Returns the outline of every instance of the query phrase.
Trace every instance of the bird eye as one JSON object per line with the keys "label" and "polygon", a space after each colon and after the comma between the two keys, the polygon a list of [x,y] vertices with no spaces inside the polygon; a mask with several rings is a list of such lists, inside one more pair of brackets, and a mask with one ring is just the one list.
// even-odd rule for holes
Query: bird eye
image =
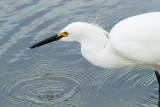
{"label": "bird eye", "polygon": [[68,35],[68,32],[64,32],[64,34]]}

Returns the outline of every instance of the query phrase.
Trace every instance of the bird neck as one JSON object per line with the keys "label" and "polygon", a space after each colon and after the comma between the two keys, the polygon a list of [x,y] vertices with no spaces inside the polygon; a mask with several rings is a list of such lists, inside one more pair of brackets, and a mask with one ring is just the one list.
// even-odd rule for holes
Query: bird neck
{"label": "bird neck", "polygon": [[81,52],[84,57],[90,62],[94,65],[99,66],[101,66],[102,68],[101,60],[103,60],[103,57],[99,54],[103,53],[101,52],[106,49],[108,45],[108,39],[107,37],[103,35],[104,36],[98,35],[98,36],[91,34],[92,36],[93,37],[85,36],[89,38],[84,39],[86,40],[80,41],[81,45]]}
{"label": "bird neck", "polygon": [[95,44],[81,44],[81,52],[84,57],[90,62],[94,65],[98,66],[102,66],[97,63],[100,62],[100,56],[99,55],[102,50],[103,49],[99,49]]}
{"label": "bird neck", "polygon": [[107,36],[105,40],[104,38],[102,39],[92,39],[89,41],[85,41],[81,42],[81,52],[84,57],[90,62],[94,65],[105,68],[113,68],[118,67],[131,66],[136,65],[135,63],[125,58],[118,55],[118,53],[116,53],[116,51],[112,49],[108,43],[108,39]]}

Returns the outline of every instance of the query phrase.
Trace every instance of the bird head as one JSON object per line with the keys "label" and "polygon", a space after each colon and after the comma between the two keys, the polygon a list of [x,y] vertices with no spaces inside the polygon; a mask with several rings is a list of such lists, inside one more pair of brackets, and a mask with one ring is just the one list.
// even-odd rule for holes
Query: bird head
{"label": "bird head", "polygon": [[32,49],[43,45],[48,43],[60,40],[63,41],[76,41],[78,42],[87,41],[87,42],[94,38],[97,40],[98,39],[94,36],[92,35],[100,35],[101,32],[104,35],[106,32],[101,28],[95,25],[84,22],[75,22],[73,23],[72,23],[63,28],[59,33],[53,36],[39,42],[30,47]]}

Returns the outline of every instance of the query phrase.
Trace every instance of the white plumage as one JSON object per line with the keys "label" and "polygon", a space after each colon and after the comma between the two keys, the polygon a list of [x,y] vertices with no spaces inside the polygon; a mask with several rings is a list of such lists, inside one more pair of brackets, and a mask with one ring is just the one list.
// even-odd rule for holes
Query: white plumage
{"label": "white plumage", "polygon": [[99,27],[95,25],[86,23],[84,22],[75,22],[70,24],[64,28],[61,32],[69,32],[69,36],[61,39],[64,41],[76,41],[81,43],[81,51],[83,56],[89,61],[95,65],[100,66],[105,68],[112,67],[119,67],[135,65],[146,66],[155,69],[155,65],[156,66],[160,64],[160,12],[156,12],[154,13],[150,13],[134,16],[121,21],[113,27],[109,35],[109,41],[106,35],[108,34],[106,31]]}
{"label": "white plumage", "polygon": [[153,13],[149,13],[136,16],[128,18],[120,22],[113,27],[110,33],[110,44],[119,54],[119,55],[138,63],[145,64],[155,65],[159,65],[160,63],[160,12],[157,12]]}
{"label": "white plumage", "polygon": [[[111,30],[110,34],[106,31],[100,27],[96,25],[83,22],[75,22],[68,25],[59,32],[59,34],[42,41],[32,46],[31,48],[34,48],[45,44],[56,40],[69,41],[76,41],[80,43],[81,45],[81,50],[82,54],[88,61],[97,66],[99,66],[105,68],[121,67],[128,66],[144,66],[150,68],[154,70],[159,83],[160,85],[160,76],[158,72],[157,66],[160,65],[160,12],[154,12],[152,13],[148,13],[135,16],[125,19],[115,25]],[[106,36],[109,35],[109,38]]]}

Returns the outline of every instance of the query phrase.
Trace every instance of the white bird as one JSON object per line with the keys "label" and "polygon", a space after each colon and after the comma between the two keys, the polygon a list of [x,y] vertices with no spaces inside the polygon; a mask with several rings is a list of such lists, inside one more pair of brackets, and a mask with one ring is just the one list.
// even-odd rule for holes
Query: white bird
{"label": "white bird", "polygon": [[157,66],[160,65],[160,12],[155,12],[151,13],[148,13],[130,17],[121,21],[118,23],[111,29],[110,34],[102,28],[94,24],[90,24],[85,22],[75,22],[68,25],[64,28],[57,34],[32,46],[30,48],[32,49],[37,47],[57,40],[66,41],[76,41],[80,43],[81,45],[81,52],[84,57],[90,62],[95,65],[98,66],[105,68],[115,68],[129,66],[144,66],[150,68],[154,70],[159,84],[159,90],[160,88],[160,77]]}

